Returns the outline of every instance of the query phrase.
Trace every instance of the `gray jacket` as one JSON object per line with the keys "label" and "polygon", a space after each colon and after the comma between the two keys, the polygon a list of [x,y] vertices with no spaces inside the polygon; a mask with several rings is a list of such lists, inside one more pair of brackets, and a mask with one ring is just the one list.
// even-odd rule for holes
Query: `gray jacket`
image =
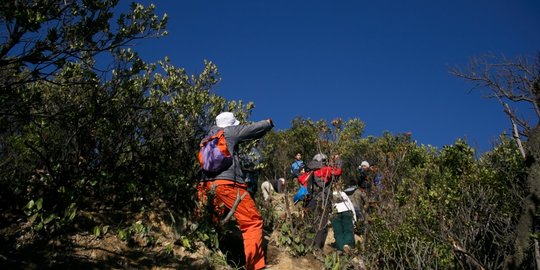
{"label": "gray jacket", "polygon": [[[267,120],[263,120],[251,124],[234,126],[230,126],[223,128],[227,146],[233,157],[233,164],[226,170],[214,177],[204,177],[203,181],[212,181],[217,179],[224,180],[232,180],[242,184],[245,183],[239,160],[236,154],[238,151],[238,147],[241,142],[257,139],[263,137],[266,133],[272,129],[272,125]],[[220,128],[215,126],[210,129],[209,135],[216,133]]]}

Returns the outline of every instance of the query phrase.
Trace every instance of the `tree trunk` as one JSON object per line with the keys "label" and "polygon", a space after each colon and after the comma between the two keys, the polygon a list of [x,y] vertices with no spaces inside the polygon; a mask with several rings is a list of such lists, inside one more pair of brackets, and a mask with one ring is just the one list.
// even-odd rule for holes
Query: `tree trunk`
{"label": "tree trunk", "polygon": [[[527,149],[526,162],[528,174],[527,176],[526,183],[527,194],[523,203],[522,213],[517,228],[517,232],[513,262],[514,266],[519,268],[526,267],[524,259],[528,256],[532,259],[536,255],[530,247],[533,247],[532,243],[531,234],[535,233],[535,226],[537,222],[535,217],[535,213],[540,201],[540,126],[537,126],[531,130],[527,143]],[[536,269],[540,269],[540,265],[536,265]]]}

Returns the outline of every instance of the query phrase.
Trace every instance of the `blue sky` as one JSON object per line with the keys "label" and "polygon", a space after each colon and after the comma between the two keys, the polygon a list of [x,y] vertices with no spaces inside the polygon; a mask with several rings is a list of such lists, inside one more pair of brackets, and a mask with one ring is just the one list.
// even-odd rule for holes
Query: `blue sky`
{"label": "blue sky", "polygon": [[[466,65],[471,57],[488,54],[501,55],[512,58],[519,55],[532,56],[540,51],[540,0],[446,1],[366,1],[362,0],[310,1],[281,0],[267,1],[146,1],[142,4],[156,3],[158,14],[168,13],[168,36],[162,39],[139,42],[135,48],[146,61],[156,61],[168,55],[175,66],[186,68],[188,73],[195,74],[202,70],[204,59],[212,61],[218,66],[222,79],[215,89],[216,93],[230,99],[253,101],[256,105],[250,120],[273,118],[278,129],[290,128],[291,120],[298,116],[315,120],[339,117],[344,119],[359,118],[366,123],[365,135],[380,136],[384,130],[393,133],[412,132],[413,139],[420,144],[440,147],[454,143],[457,138],[465,138],[469,144],[481,152],[487,151],[502,132],[510,128],[509,121],[496,101],[482,98],[485,92],[477,91],[470,92],[472,85],[449,74],[449,67]],[[532,109],[525,107],[518,112],[532,116]]]}

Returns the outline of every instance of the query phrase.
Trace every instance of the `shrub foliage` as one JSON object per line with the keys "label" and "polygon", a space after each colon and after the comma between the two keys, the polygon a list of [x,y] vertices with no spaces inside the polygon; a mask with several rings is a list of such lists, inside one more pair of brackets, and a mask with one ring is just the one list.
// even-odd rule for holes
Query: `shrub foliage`
{"label": "shrub foliage", "polygon": [[[200,141],[220,111],[234,111],[241,120],[246,121],[254,104],[227,100],[211,91],[221,78],[216,65],[206,60],[201,74],[192,75],[182,68],[174,67],[167,58],[155,63],[146,63],[130,46],[134,40],[166,35],[167,17],[154,15],[154,5],[132,4],[125,14],[114,13],[117,0],[61,1],[40,0],[5,3],[0,10],[0,26],[4,29],[0,47],[0,201],[3,214],[23,219],[31,226],[23,228],[13,239],[30,229],[36,238],[51,239],[82,221],[81,213],[104,207],[141,210],[159,200],[172,209],[171,224],[184,220],[178,228],[185,246],[192,246],[186,233],[197,229],[185,226],[192,217],[196,199],[195,185],[199,176],[195,155]],[[360,162],[364,159],[377,166],[382,177],[382,188],[378,190],[368,218],[363,225],[363,241],[357,245],[369,269],[401,269],[472,268],[495,269],[504,268],[514,250],[514,242],[526,187],[527,167],[515,143],[504,136],[492,150],[479,156],[463,139],[440,149],[416,143],[410,133],[398,134],[384,133],[381,137],[363,136],[365,124],[359,119],[316,120],[295,118],[289,129],[273,131],[262,140],[245,147],[257,147],[265,162],[259,166],[261,179],[287,178],[288,195],[296,190],[297,184],[290,181],[289,167],[296,152],[301,152],[306,160],[318,153],[342,156],[344,173],[341,180],[345,185],[355,183]],[[292,220],[300,217],[289,215],[285,220],[266,209],[276,230],[281,231],[280,244],[290,246],[294,255],[303,255],[312,250],[303,241],[311,232]],[[99,236],[109,224],[98,220],[93,233]],[[523,268],[533,267],[530,251],[525,262]],[[118,226],[117,234],[126,236],[125,227]],[[207,242],[215,236],[197,233]]]}

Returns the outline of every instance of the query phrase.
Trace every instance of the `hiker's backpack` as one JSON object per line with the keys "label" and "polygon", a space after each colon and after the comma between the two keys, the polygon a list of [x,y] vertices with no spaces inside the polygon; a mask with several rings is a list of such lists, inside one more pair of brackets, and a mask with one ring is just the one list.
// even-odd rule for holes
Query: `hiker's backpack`
{"label": "hiker's backpack", "polygon": [[223,129],[220,129],[217,133],[213,135],[208,137],[202,141],[200,145],[200,149],[198,155],[198,159],[200,163],[201,168],[205,174],[209,175],[214,176],[222,172],[231,166],[233,162],[233,157],[228,149]]}

